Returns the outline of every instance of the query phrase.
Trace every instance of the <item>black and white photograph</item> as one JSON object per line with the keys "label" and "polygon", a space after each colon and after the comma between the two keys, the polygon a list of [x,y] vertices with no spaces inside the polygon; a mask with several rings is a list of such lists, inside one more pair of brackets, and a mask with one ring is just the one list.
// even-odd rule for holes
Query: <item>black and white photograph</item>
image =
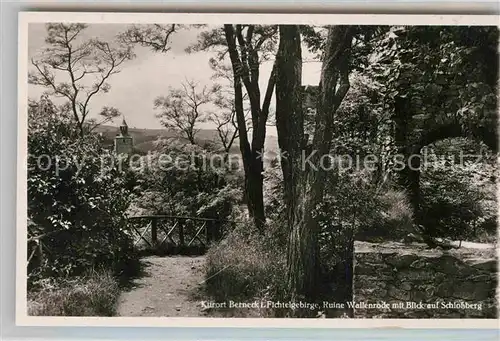
{"label": "black and white photograph", "polygon": [[19,287],[28,317],[101,317],[300,320],[404,319],[498,319],[498,203],[497,199],[499,27],[490,21],[454,24],[400,19],[376,24],[358,21],[307,19],[280,22],[249,15],[245,18],[226,15],[177,20],[175,14],[156,15],[157,21],[135,20],[131,13],[128,21],[74,20],[69,12],[66,19],[25,21],[21,75],[26,90],[20,96],[25,141],[21,149],[26,217],[18,223],[23,287]]}

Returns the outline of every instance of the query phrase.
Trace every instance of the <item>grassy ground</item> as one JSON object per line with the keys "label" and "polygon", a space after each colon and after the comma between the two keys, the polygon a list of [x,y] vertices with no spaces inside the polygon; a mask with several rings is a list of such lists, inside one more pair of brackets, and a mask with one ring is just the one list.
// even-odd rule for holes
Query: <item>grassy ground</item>
{"label": "grassy ground", "polygon": [[32,316],[112,316],[116,315],[116,308],[117,302],[120,292],[120,288],[117,280],[110,273],[102,272],[92,272],[89,275],[69,280],[45,280],[40,282],[36,290],[33,290],[28,293],[28,314]]}

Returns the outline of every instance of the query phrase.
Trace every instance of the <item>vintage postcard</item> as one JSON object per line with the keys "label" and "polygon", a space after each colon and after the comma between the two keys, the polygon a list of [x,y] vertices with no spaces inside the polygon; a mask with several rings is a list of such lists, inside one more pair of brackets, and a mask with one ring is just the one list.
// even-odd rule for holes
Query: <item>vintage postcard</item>
{"label": "vintage postcard", "polygon": [[169,14],[26,12],[19,16],[19,146],[17,270],[17,325],[175,326],[204,327],[383,327],[496,328],[498,320],[498,203],[497,199],[499,30],[496,16],[208,14],[182,13]]}

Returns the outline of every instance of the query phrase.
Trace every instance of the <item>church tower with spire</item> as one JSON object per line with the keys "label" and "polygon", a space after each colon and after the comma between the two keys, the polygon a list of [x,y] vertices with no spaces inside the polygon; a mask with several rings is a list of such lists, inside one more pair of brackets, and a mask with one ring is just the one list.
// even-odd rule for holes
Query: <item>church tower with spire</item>
{"label": "church tower with spire", "polygon": [[122,123],[119,129],[120,129],[120,134],[115,137],[115,150],[116,154],[126,154],[130,155],[132,153],[133,143],[133,138],[129,135],[128,130],[128,126],[125,120],[125,118],[123,118]]}

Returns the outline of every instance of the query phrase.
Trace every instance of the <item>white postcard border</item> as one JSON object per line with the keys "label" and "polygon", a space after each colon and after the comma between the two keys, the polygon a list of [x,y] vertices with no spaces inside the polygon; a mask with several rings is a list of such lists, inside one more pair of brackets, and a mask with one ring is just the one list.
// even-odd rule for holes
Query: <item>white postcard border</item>
{"label": "white postcard border", "polygon": [[63,22],[81,22],[97,24],[126,23],[135,24],[158,23],[205,24],[221,24],[229,22],[268,24],[301,24],[342,25],[346,24],[369,25],[449,25],[472,26],[499,26],[499,16],[493,15],[425,15],[403,14],[378,15],[360,14],[291,14],[195,13],[129,13],[67,12],[19,12],[18,39],[18,109],[17,190],[16,211],[17,215],[16,232],[17,243],[16,252],[16,325],[21,326],[95,326],[118,327],[161,327],[218,328],[223,327],[242,328],[420,328],[445,329],[449,328],[468,329],[498,329],[498,319],[286,319],[264,318],[184,318],[162,317],[47,317],[27,315],[27,270],[26,266],[27,244],[27,143],[28,63],[28,23]]}

